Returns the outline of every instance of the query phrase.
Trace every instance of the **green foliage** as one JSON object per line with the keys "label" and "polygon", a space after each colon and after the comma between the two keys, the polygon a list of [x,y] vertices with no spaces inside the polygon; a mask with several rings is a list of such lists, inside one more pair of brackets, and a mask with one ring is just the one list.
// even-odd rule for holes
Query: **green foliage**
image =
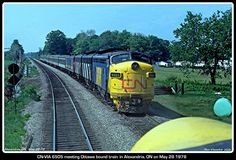
{"label": "green foliage", "polygon": [[40,99],[40,97],[37,93],[36,87],[32,85],[27,85],[23,90],[21,95],[24,97],[28,97],[36,101],[39,101]]}
{"label": "green foliage", "polygon": [[[173,61],[184,61],[188,62],[192,65],[199,62],[204,62],[205,66],[202,69],[203,72],[211,76],[211,84],[216,84],[216,79],[218,64],[219,60],[227,60],[229,61],[232,56],[232,45],[231,47],[232,41],[232,10],[228,10],[224,12],[218,11],[208,18],[202,19],[202,14],[195,14],[188,12],[183,24],[181,22],[181,27],[176,29],[174,33],[179,40],[180,41],[173,41],[170,47],[171,55]],[[225,68],[225,73],[229,74],[229,70]]]}
{"label": "green foliage", "polygon": [[118,40],[118,36],[119,32],[117,31],[112,32],[110,31],[106,31],[102,33],[99,38],[99,48],[104,49],[113,48],[117,48],[121,46],[121,45]]}
{"label": "green foliage", "polygon": [[[16,99],[16,103],[13,99],[7,102],[5,102],[5,110],[4,115],[5,115],[4,119],[5,123],[4,127],[5,141],[5,150],[9,149],[18,150],[21,148],[22,141],[21,137],[25,135],[26,132],[24,128],[25,122],[30,118],[30,114],[22,115],[19,111],[23,109],[28,102],[29,104],[30,99],[35,99],[33,100],[39,101],[41,96],[37,95],[36,87],[32,85],[29,85],[24,88],[23,88],[21,93]],[[16,108],[16,113],[15,111]]]}
{"label": "green foliage", "polygon": [[14,102],[14,99],[13,99],[9,101],[5,102],[5,108],[10,111],[16,110],[15,109],[15,104],[17,108],[17,112],[18,111],[24,108],[25,105],[32,99],[36,101],[40,101],[40,97],[37,93],[37,88],[35,86],[31,85],[26,85],[28,86],[25,86],[22,90],[20,94],[16,99],[16,102]]}
{"label": "green foliage", "polygon": [[133,51],[139,51],[151,56],[155,60],[165,60],[169,59],[169,41],[160,39],[155,36],[146,36],[142,34],[138,33],[133,34],[125,30],[121,32],[117,31],[107,31],[103,32],[100,36],[96,35],[94,30],[88,30],[90,31],[80,33],[75,37],[76,44],[73,51],[73,54],[78,54],[94,50],[113,48],[122,48]]}
{"label": "green foliage", "polygon": [[12,44],[10,50],[10,54],[12,58],[12,60],[16,63],[21,63],[23,59],[24,50],[22,46],[23,45],[20,45],[18,40],[16,39],[15,39]]}
{"label": "green foliage", "polygon": [[97,35],[96,35],[94,30],[88,30],[87,32],[83,32],[83,31],[77,35],[75,39],[74,38],[75,46],[73,48],[72,53],[76,55],[79,54],[90,51],[94,50],[98,50],[99,44],[99,40]]}
{"label": "green foliage", "polygon": [[170,59],[170,55],[169,46],[170,45],[169,41],[157,38],[158,37],[152,36],[148,36],[148,42],[149,40],[148,49],[148,54],[156,61],[166,61]]}
{"label": "green foliage", "polygon": [[90,51],[106,49],[111,48],[121,48],[133,51],[139,51],[151,56],[155,60],[167,60],[170,58],[169,45],[169,41],[161,39],[155,36],[146,36],[142,34],[138,33],[133,34],[125,30],[121,32],[117,31],[106,31],[100,34],[100,36],[96,35],[95,30],[81,31],[74,39],[70,38],[65,38],[65,35],[60,30],[50,32],[47,36],[44,48],[45,49],[36,53],[40,55],[43,54],[71,54],[75,55],[84,53]]}
{"label": "green foliage", "polygon": [[31,71],[30,75],[33,76],[38,76],[39,74],[39,73],[36,67],[35,66],[31,66]]}
{"label": "green foliage", "polygon": [[24,136],[26,132],[24,128],[25,121],[29,118],[29,115],[25,116],[23,116],[19,113],[16,113],[12,111],[5,111],[4,114],[5,114],[4,117],[4,139],[5,149],[8,150],[17,150],[21,149],[21,147],[22,141],[21,136]]}
{"label": "green foliage", "polygon": [[5,61],[12,61],[13,59],[10,51],[4,51],[4,62],[5,66],[8,65],[10,65]]}
{"label": "green foliage", "polygon": [[44,49],[43,51],[48,54],[60,55],[67,54],[68,54],[66,49],[67,49],[66,44],[66,37],[64,33],[59,30],[55,30],[57,31],[51,31],[48,35],[47,33]]}

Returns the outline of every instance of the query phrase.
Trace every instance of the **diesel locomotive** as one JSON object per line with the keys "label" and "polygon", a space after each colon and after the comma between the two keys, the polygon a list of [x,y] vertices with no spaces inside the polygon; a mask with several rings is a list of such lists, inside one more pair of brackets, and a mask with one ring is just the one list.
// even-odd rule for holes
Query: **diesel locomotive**
{"label": "diesel locomotive", "polygon": [[107,49],[109,50],[97,51],[93,51],[81,54],[75,56],[57,55],[47,55],[41,56],[40,60],[49,64],[60,68],[82,81],[88,86],[92,89],[96,90],[108,101],[110,101],[119,112],[140,113],[144,113],[147,111],[148,103],[150,103],[154,96],[154,83],[155,73],[152,64],[152,59],[148,56],[142,53],[138,52],[133,52],[124,50],[116,49]]}

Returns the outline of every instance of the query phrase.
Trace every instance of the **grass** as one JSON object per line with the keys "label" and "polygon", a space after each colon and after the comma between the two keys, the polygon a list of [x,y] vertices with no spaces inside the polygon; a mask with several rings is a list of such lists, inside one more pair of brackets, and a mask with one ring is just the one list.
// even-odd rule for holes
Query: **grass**
{"label": "grass", "polygon": [[34,66],[31,67],[31,71],[30,75],[33,76],[39,76],[39,73],[36,67]]}
{"label": "grass", "polygon": [[[169,68],[159,67],[155,67],[155,71],[157,76],[157,78],[155,79],[157,83],[164,84],[169,84],[170,82],[166,80],[171,80],[175,79],[180,82],[182,81],[187,82],[193,82],[201,84],[209,84],[210,80],[210,76],[208,75],[204,75],[199,73],[199,69],[195,69],[187,76],[179,69],[181,68]],[[232,77],[229,75],[228,74],[225,78],[222,71],[218,70],[219,74],[219,75],[216,79],[217,84],[230,84],[232,81]]]}
{"label": "grass", "polygon": [[[216,81],[219,83],[216,85],[209,85],[210,78],[208,76],[199,74],[200,73],[196,70],[187,77],[182,73],[180,69],[176,68],[162,68],[160,67],[155,69],[157,75],[156,79],[156,85],[163,85],[168,86],[173,85],[175,80],[179,82],[184,81],[185,87],[185,95],[176,94],[178,95],[163,95],[155,96],[154,101],[156,101],[170,109],[175,111],[185,116],[195,116],[206,117],[223,121],[227,123],[232,123],[231,116],[227,117],[217,117],[214,113],[213,108],[214,104],[218,98],[223,97],[228,98],[232,103],[232,86],[230,85],[231,81],[231,75],[221,79],[217,78]],[[218,91],[222,92],[220,96],[214,93]],[[219,73],[222,74],[224,73]]]}
{"label": "grass", "polygon": [[28,115],[24,115],[24,116],[19,113],[16,113],[12,111],[8,111],[6,112],[5,113],[4,119],[5,123],[4,130],[5,136],[4,140],[5,146],[5,150],[20,150],[21,148],[22,143],[22,139],[21,137],[25,135],[26,132],[24,128],[25,122],[26,121],[27,121],[29,117]]}
{"label": "grass", "polygon": [[[26,131],[24,128],[25,122],[29,119],[30,115],[28,114],[23,116],[21,112],[25,107],[32,99],[36,101],[40,101],[40,97],[37,93],[37,89],[38,90],[35,86],[29,84],[26,86],[21,88],[21,92],[19,96],[16,99],[16,104],[13,99],[9,100],[10,101],[5,101],[4,108],[4,138],[5,150],[20,150],[22,145],[22,136],[26,135]],[[13,62],[10,59],[5,57],[4,70],[4,80],[5,80],[4,84],[6,85],[8,79],[11,75],[8,70],[8,66]],[[29,76],[30,77],[34,76],[38,76],[39,74],[36,67],[33,66],[31,70],[32,71]],[[15,111],[15,107],[16,105],[16,109]]]}
{"label": "grass", "polygon": [[30,116],[28,115],[23,115],[21,114],[21,110],[25,108],[26,104],[28,104],[31,99],[38,101],[40,100],[40,98],[37,94],[36,87],[32,85],[29,85],[22,89],[21,95],[16,98],[16,102],[13,101],[15,100],[11,100],[7,102],[5,102],[5,110],[4,115],[5,127],[4,125],[5,133],[5,142],[5,149],[8,150],[19,150],[21,147],[21,137],[25,135],[26,132],[24,128],[24,125]]}

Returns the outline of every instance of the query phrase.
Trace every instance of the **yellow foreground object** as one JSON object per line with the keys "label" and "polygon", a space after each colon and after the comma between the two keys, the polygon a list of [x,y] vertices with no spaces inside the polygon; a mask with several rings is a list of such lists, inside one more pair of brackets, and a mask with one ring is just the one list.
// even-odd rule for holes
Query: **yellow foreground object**
{"label": "yellow foreground object", "polygon": [[183,117],[185,118],[180,118],[168,121],[162,124],[157,126],[144,135],[133,147],[130,151],[164,151],[183,150],[187,148],[191,148],[204,145],[222,141],[232,139],[232,127],[230,124],[224,123],[220,121],[204,118],[196,117]]}

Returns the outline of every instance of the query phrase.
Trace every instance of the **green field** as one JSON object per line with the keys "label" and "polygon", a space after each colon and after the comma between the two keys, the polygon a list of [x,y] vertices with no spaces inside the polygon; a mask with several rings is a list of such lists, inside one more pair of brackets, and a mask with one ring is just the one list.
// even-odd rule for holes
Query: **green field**
{"label": "green field", "polygon": [[[231,123],[231,117],[223,117],[221,118],[214,115],[213,108],[214,104],[218,98],[224,97],[229,99],[232,105],[232,90],[231,83],[232,79],[230,75],[226,77],[216,79],[217,85],[212,85],[209,83],[210,77],[205,75],[199,74],[199,70],[196,70],[187,77],[183,73],[179,68],[166,68],[159,67],[155,68],[156,74],[155,85],[164,86],[174,86],[176,80],[179,86],[184,81],[184,86],[185,91],[184,95],[179,94],[175,95],[161,95],[155,96],[154,101],[156,101],[170,109],[175,111],[185,116],[195,116],[206,117],[221,120],[228,123]],[[221,95],[217,95],[216,92],[221,92]],[[220,74],[223,75],[222,71]]]}
{"label": "green field", "polygon": [[[155,67],[156,77],[155,81],[162,84],[168,84],[170,80],[175,79],[179,81],[190,82],[195,82],[201,84],[209,84],[210,82],[210,76],[208,75],[204,75],[199,73],[199,69],[194,69],[188,76],[183,73],[180,68],[169,68],[159,67]],[[216,83],[219,84],[230,84],[232,81],[232,77],[231,75],[227,75],[225,78],[222,71],[219,71],[220,75],[216,77]]]}

